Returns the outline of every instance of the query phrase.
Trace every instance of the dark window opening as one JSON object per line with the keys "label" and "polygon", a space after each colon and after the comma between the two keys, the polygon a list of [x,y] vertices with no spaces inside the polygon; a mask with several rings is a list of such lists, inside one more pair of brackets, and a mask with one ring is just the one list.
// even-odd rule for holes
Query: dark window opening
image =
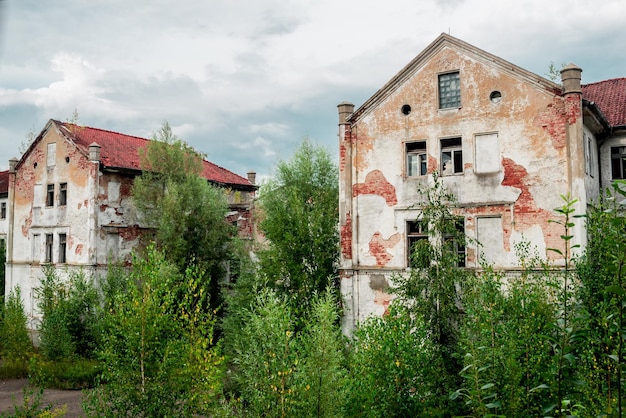
{"label": "dark window opening", "polygon": [[401,112],[405,115],[409,115],[411,112],[411,106],[407,104],[406,104],[401,107]]}
{"label": "dark window opening", "polygon": [[7,213],[7,206],[6,202],[2,202],[0,205],[0,218],[2,219],[6,219]]}
{"label": "dark window opening", "polygon": [[47,185],[46,202],[46,206],[53,206],[54,204],[54,184],[49,184]]}
{"label": "dark window opening", "polygon": [[443,238],[447,244],[451,244],[451,249],[455,252],[456,256],[456,267],[466,267],[466,256],[465,233],[465,229],[464,218],[454,218],[454,226],[455,232],[453,233],[444,234]]}
{"label": "dark window opening", "polygon": [[418,142],[410,142],[405,144],[406,154],[406,172],[408,177],[427,175],[427,164],[426,141],[420,141]]}
{"label": "dark window opening", "polygon": [[611,161],[612,179],[626,179],[626,146],[622,146],[618,147],[611,147]]}
{"label": "dark window opening", "polygon": [[460,81],[459,72],[453,72],[451,73],[441,74],[438,76],[439,92],[439,109],[460,108],[461,106]]}
{"label": "dark window opening", "polygon": [[45,237],[45,262],[48,263],[52,263],[53,257],[53,235],[51,234],[46,234]]}
{"label": "dark window opening", "polygon": [[463,173],[463,158],[462,153],[461,138],[450,138],[448,139],[441,139],[441,171],[442,175],[458,174]]}
{"label": "dark window opening", "polygon": [[62,183],[60,184],[59,199],[59,205],[64,207],[67,203],[67,183]]}
{"label": "dark window opening", "polygon": [[66,261],[66,255],[67,239],[66,234],[59,234],[59,247],[58,262],[61,263],[65,263]]}

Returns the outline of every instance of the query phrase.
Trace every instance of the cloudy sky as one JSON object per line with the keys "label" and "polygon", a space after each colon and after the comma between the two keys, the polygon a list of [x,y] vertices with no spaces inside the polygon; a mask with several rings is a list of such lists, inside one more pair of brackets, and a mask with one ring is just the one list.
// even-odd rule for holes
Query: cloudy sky
{"label": "cloudy sky", "polygon": [[0,0],[0,169],[7,169],[10,157],[19,157],[19,148],[30,132],[39,133],[49,119],[69,120],[77,109],[80,124],[149,138],[167,120],[176,134],[207,155],[209,160],[244,176],[249,169],[266,178],[277,160],[288,158],[306,135],[337,155],[337,104],[348,99],[358,107],[443,31],[540,75],[546,75],[550,64],[576,63],[583,68],[583,83],[626,76],[626,3],[622,0],[517,0],[177,0]]}

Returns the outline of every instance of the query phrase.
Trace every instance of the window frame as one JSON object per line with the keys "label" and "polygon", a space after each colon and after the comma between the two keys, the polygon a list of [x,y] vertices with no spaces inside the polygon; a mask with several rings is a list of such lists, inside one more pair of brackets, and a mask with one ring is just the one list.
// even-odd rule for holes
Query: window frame
{"label": "window frame", "polygon": [[67,234],[63,233],[59,233],[58,236],[59,241],[58,248],[58,263],[66,263],[67,259]]}
{"label": "window frame", "polygon": [[7,215],[7,203],[5,202],[0,202],[0,219],[6,219]]}
{"label": "window frame", "polygon": [[406,220],[405,223],[406,238],[407,252],[406,262],[407,268],[412,268],[413,247],[418,241],[423,240],[429,240],[428,228],[424,221],[420,219],[416,219],[414,220]]}
{"label": "window frame", "polygon": [[50,233],[46,233],[45,236],[45,255],[44,262],[47,263],[52,263],[53,261],[53,251],[54,239],[54,235]]}
{"label": "window frame", "polygon": [[[616,146],[611,146],[610,150],[610,154],[611,180],[617,180],[626,179],[626,145],[620,145]],[[619,166],[618,168],[620,172],[619,176],[616,176],[616,170],[615,161],[617,159]]]}
{"label": "window frame", "polygon": [[[455,216],[453,219],[455,229],[455,233],[449,233],[443,234],[443,238],[444,242],[452,239],[452,244],[456,253],[456,267],[463,268],[467,267],[467,248],[465,228],[465,218],[461,216]],[[463,242],[459,242],[462,238]]]}
{"label": "window frame", "polygon": [[[427,140],[418,140],[416,141],[411,141],[405,142],[404,148],[405,154],[405,171],[406,177],[421,177],[428,174],[428,165]],[[416,161],[415,165],[417,173],[413,173],[411,167],[413,166],[412,161],[414,156]]]}
{"label": "window frame", "polygon": [[[461,94],[460,71],[458,70],[437,74],[437,81],[438,103],[438,110],[458,109],[462,107]],[[452,86],[454,82],[457,86]],[[453,78],[450,76],[457,76]]]}
{"label": "window frame", "polygon": [[66,206],[67,204],[67,191],[68,183],[64,182],[66,183],[60,183],[59,186],[59,206]]}
{"label": "window frame", "polygon": [[46,207],[50,207],[54,206],[54,198],[55,186],[52,182],[52,184],[47,184],[46,195]]}
{"label": "window frame", "polygon": [[[463,144],[462,137],[456,137],[442,138],[439,140],[440,146],[440,170],[442,176],[455,175],[462,175],[464,172],[464,165],[462,145]],[[448,161],[452,161],[453,163],[452,171],[448,173],[445,169],[445,166]],[[450,158],[444,161],[444,153],[450,153]]]}

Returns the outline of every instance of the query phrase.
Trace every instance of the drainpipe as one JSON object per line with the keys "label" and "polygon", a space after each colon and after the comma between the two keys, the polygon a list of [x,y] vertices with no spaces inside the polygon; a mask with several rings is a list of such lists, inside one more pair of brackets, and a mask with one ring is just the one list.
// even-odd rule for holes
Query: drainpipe
{"label": "drainpipe", "polygon": [[89,161],[94,165],[92,190],[89,214],[93,223],[89,233],[89,240],[91,251],[88,251],[88,262],[92,267],[93,272],[92,281],[96,278],[98,255],[97,241],[98,233],[98,213],[97,209],[99,185],[100,161],[100,153],[101,147],[95,142],[89,145]]}
{"label": "drainpipe", "polygon": [[16,172],[16,168],[18,161],[15,157],[9,160],[9,174],[8,197],[8,223],[6,256],[5,275],[5,295],[8,295],[13,286],[13,272],[14,268],[13,264],[14,234],[15,227],[14,223],[15,219],[15,194]]}

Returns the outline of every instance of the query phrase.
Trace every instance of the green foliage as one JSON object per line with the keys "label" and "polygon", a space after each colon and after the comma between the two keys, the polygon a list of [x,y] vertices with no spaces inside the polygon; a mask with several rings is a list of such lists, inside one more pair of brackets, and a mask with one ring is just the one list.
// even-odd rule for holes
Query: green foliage
{"label": "green foliage", "polygon": [[[202,308],[208,296],[201,286],[202,273],[189,267],[184,275],[159,252],[153,248],[149,248],[145,259],[135,258],[132,271],[125,281],[120,276],[120,271],[112,271],[115,284],[109,287],[109,299],[104,303],[108,311],[105,318],[103,344],[99,353],[103,366],[102,376],[105,383],[90,394],[85,409],[90,416],[190,416],[194,413],[203,413],[217,403],[217,396],[221,393],[222,359],[219,353],[219,346],[214,345],[212,339],[214,320],[211,313]],[[112,293],[112,289],[117,289],[120,293]]]}
{"label": "green foliage", "polygon": [[154,228],[154,240],[159,250],[182,272],[192,265],[196,265],[205,276],[202,282],[206,292],[210,295],[211,308],[220,306],[220,282],[225,276],[225,263],[232,249],[233,228],[225,221],[228,205],[224,191],[209,184],[206,179],[200,177],[202,170],[202,156],[191,147],[173,134],[169,126],[166,122],[162,128],[153,138],[142,157],[142,175],[134,180],[133,199],[144,220],[145,224]]}
{"label": "green foliage", "polygon": [[70,390],[76,390],[95,387],[102,370],[100,363],[96,360],[92,359],[74,358],[70,360],[49,361],[37,355],[33,355],[30,359],[29,365],[30,373],[29,377],[30,382],[40,387]]}
{"label": "green foliage", "polygon": [[13,403],[13,410],[10,415],[2,413],[0,417],[23,418],[31,418],[35,417],[44,418],[52,418],[65,416],[67,407],[58,408],[54,408],[51,404],[43,405],[43,388],[34,388],[30,386],[25,386],[23,390],[22,404]]}
{"label": "green foliage", "polygon": [[5,273],[6,253],[6,242],[4,239],[0,239],[0,302],[3,298],[5,293]]}
{"label": "green foliage", "polygon": [[33,351],[32,343],[30,339],[27,327],[27,318],[25,313],[19,286],[12,289],[7,298],[2,309],[2,319],[0,322],[0,356],[3,360],[0,369],[0,375],[7,377],[22,377],[26,374],[28,359]]}
{"label": "green foliage", "polygon": [[549,404],[549,388],[553,381],[556,362],[553,355],[550,335],[556,320],[557,307],[554,303],[556,292],[555,280],[548,275],[532,273],[530,264],[519,278],[511,278],[507,280],[487,266],[483,273],[469,280],[463,296],[464,315],[460,331],[460,351],[463,355],[464,367],[461,371],[463,380],[461,387],[451,395],[452,399],[462,400],[468,412],[477,416],[493,414],[505,416],[541,416],[543,410],[542,405]]}
{"label": "green foliage", "polygon": [[336,417],[342,415],[341,411],[345,402],[347,378],[345,366],[344,343],[339,326],[338,307],[335,292],[329,287],[324,294],[314,300],[309,322],[298,339],[299,351],[301,360],[297,372],[296,377],[299,399],[297,415],[303,417]]}
{"label": "green foliage", "polygon": [[95,287],[82,271],[69,273],[69,279],[65,281],[60,278],[53,266],[48,265],[43,268],[44,276],[37,291],[38,303],[43,318],[39,327],[40,351],[46,359],[54,361],[71,359],[75,357],[91,358],[98,343],[99,335],[99,322],[98,309],[100,305],[100,297]]}
{"label": "green foliage", "polygon": [[305,139],[290,161],[282,161],[277,164],[274,177],[262,185],[260,193],[260,206],[264,216],[260,226],[268,240],[268,249],[260,253],[262,273],[279,293],[286,296],[299,322],[304,312],[309,313],[314,293],[323,293],[329,284],[334,284],[337,277],[337,263],[339,251],[338,224],[338,170],[328,151]]}
{"label": "green foliage", "polygon": [[250,416],[279,417],[293,416],[296,401],[294,371],[299,361],[295,345],[296,341],[294,333],[293,316],[285,300],[269,289],[264,289],[258,296],[254,305],[245,312],[246,322],[235,345],[235,353],[234,363],[237,368],[235,379],[241,394],[241,400],[246,405]]}
{"label": "green foliage", "polygon": [[346,407],[343,416],[352,417],[374,417],[445,416],[446,409],[438,409],[439,398],[434,395],[441,380],[442,365],[429,338],[426,324],[418,317],[414,318],[405,305],[392,303],[388,314],[381,318],[370,318],[360,324],[354,334],[349,359],[349,377]]}
{"label": "green foliage", "polygon": [[399,301],[409,308],[413,315],[423,319],[428,329],[428,335],[435,347],[435,352],[441,357],[438,361],[442,368],[438,376],[440,383],[436,389],[442,400],[448,399],[448,394],[457,388],[460,383],[459,379],[460,363],[456,355],[458,351],[459,325],[462,318],[462,313],[459,293],[472,273],[458,266],[464,261],[459,259],[458,247],[466,245],[466,238],[463,231],[457,227],[459,220],[454,214],[455,198],[446,189],[437,173],[433,173],[431,187],[419,191],[420,201],[417,206],[421,211],[420,221],[426,226],[429,240],[419,240],[413,249],[412,269],[406,274],[394,276],[395,287],[392,291],[397,294]]}

